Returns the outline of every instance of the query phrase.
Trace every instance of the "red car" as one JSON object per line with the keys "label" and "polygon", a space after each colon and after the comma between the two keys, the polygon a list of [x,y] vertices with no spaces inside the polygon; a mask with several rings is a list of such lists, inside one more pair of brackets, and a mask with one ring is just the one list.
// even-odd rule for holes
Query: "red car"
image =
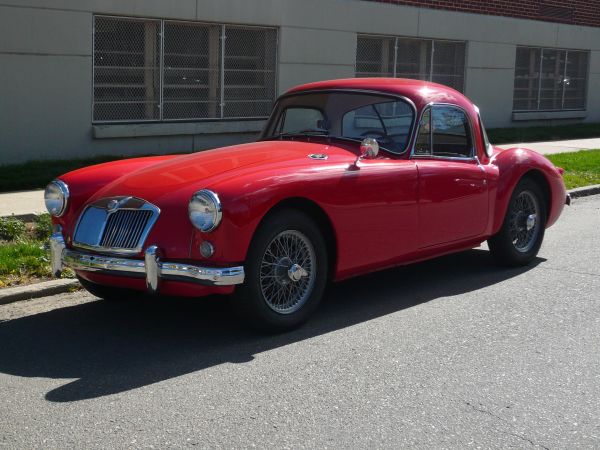
{"label": "red car", "polygon": [[502,264],[525,265],[537,255],[546,229],[557,220],[568,200],[561,171],[540,154],[521,148],[503,150],[493,147],[488,141],[477,107],[458,91],[433,83],[414,80],[372,78],[326,81],[295,87],[279,98],[258,142],[185,155],[135,158],[88,167],[65,174],[46,187],[45,200],[56,226],[51,241],[53,270],[57,276],[65,266],[73,268],[85,289],[104,299],[131,298],[136,292],[197,297],[209,294],[235,294],[235,306],[247,320],[264,329],[284,331],[303,323],[318,306],[329,278],[336,281],[377,270],[423,260],[476,247],[487,239],[491,253]]}

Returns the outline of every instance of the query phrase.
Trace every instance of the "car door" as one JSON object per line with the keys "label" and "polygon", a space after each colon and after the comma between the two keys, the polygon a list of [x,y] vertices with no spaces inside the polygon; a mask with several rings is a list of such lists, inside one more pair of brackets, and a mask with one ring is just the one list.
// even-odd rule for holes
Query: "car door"
{"label": "car door", "polygon": [[483,234],[487,226],[488,214],[488,185],[485,172],[477,157],[473,129],[467,113],[457,106],[444,104],[435,104],[430,106],[423,112],[412,156],[418,170],[418,209],[419,247],[423,248],[470,239]]}

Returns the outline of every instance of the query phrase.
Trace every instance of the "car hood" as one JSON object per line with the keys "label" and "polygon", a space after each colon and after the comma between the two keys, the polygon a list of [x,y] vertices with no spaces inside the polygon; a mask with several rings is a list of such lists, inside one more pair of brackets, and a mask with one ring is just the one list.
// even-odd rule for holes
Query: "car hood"
{"label": "car hood", "polygon": [[[194,153],[178,157],[152,165],[123,176],[100,189],[91,200],[112,196],[135,196],[156,204],[160,206],[161,200],[184,196],[189,199],[195,191],[213,186],[221,180],[254,170],[263,174],[273,170],[278,174],[282,170],[297,170],[310,167],[346,163],[350,164],[356,159],[356,155],[351,149],[351,144],[346,147],[329,145],[324,143],[311,143],[295,141],[262,141]],[[326,160],[313,159],[308,155],[328,155]]]}

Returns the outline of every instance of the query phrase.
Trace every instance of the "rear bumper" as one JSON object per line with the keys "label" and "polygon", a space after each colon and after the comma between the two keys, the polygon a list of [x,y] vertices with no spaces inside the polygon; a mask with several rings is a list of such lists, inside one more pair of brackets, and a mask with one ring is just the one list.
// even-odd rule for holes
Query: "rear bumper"
{"label": "rear bumper", "polygon": [[188,282],[208,286],[230,286],[244,283],[244,267],[240,266],[225,268],[214,268],[199,266],[176,262],[162,261],[160,250],[155,246],[151,246],[146,249],[144,260],[115,257],[67,249],[62,235],[59,231],[51,236],[50,243],[52,270],[54,276],[60,276],[63,268],[68,267],[77,271],[86,271],[121,276],[145,278],[147,289],[153,293],[159,292],[161,280],[168,280]]}

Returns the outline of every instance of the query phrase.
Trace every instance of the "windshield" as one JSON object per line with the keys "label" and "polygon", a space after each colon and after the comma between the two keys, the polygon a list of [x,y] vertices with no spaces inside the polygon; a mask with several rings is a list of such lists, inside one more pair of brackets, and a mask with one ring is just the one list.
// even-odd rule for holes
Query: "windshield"
{"label": "windshield", "polygon": [[285,97],[278,102],[261,139],[291,139],[306,136],[319,136],[360,141],[368,137],[376,139],[382,148],[395,153],[401,153],[406,150],[414,117],[413,109],[405,100],[376,94],[345,92],[317,92],[319,93],[298,94]]}

